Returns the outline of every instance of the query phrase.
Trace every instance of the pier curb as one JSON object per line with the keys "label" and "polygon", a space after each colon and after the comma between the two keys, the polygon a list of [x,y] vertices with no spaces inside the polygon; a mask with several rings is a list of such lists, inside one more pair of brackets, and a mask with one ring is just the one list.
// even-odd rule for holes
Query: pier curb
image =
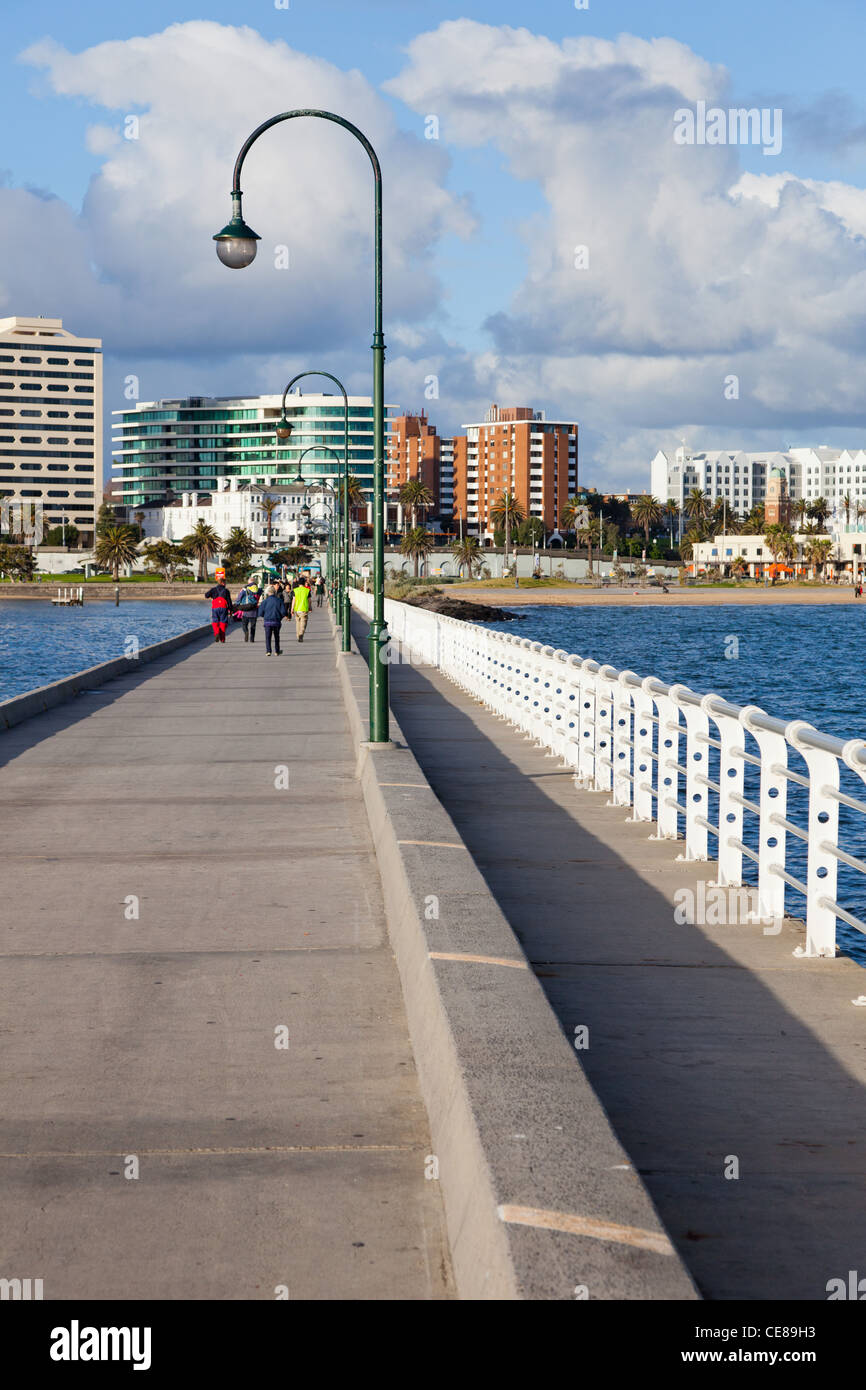
{"label": "pier curb", "polygon": [[143,664],[147,664],[191,642],[211,635],[210,623],[140,649],[137,656],[115,658],[36,689],[0,702],[0,734],[33,716],[44,712],[75,697],[83,691],[103,684],[118,676],[130,674]]}
{"label": "pier curb", "polygon": [[641,1178],[634,1170],[513,933],[450,818],[430,787],[391,712],[393,748],[366,748],[369,672],[356,640],[352,652],[336,656],[352,735],[359,749],[357,768],[379,865],[390,937],[400,975],[417,1070],[431,1128],[430,1176],[441,1183],[454,1272],[460,1297],[472,1300],[694,1300],[700,1296],[666,1234]]}

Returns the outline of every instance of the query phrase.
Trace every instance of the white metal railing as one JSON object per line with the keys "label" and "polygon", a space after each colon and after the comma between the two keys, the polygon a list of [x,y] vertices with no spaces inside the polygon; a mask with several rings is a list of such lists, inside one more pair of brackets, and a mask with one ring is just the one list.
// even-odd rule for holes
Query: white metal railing
{"label": "white metal railing", "polygon": [[[382,659],[433,666],[570,766],[578,786],[608,793],[611,804],[632,808],[631,820],[655,822],[655,837],[683,841],[686,860],[717,859],[717,885],[742,886],[745,860],[756,867],[757,920],[779,922],[785,914],[785,885],[805,898],[806,946],[795,953],[810,957],[835,956],[838,919],[866,934],[866,922],[836,900],[839,865],[866,877],[866,860],[840,846],[840,805],[856,813],[866,834],[866,802],[842,789],[840,771],[858,789],[866,780],[866,740],[843,740],[823,734],[806,721],[782,721],[754,705],[740,707],[714,694],[701,695],[681,684],[668,685],[508,633],[499,632],[387,599],[385,613],[391,643]],[[360,612],[372,617],[372,595],[352,589],[352,603]],[[788,764],[792,752],[802,760],[802,772]],[[798,807],[788,807],[792,793]]]}

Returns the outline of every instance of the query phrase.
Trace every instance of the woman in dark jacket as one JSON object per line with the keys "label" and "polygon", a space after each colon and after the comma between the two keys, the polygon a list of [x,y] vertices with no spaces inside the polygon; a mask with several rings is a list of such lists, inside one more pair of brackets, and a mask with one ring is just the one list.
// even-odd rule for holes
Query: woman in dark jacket
{"label": "woman in dark jacket", "polygon": [[273,638],[275,654],[281,654],[280,641],[280,629],[282,620],[286,615],[286,610],[282,597],[273,585],[269,585],[265,592],[265,596],[259,607],[259,616],[263,622],[265,634],[266,655],[271,655],[271,643]]}

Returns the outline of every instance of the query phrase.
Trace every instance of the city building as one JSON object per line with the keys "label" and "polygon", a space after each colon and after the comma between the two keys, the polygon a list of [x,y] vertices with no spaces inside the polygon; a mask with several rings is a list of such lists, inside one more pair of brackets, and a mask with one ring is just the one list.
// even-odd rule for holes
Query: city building
{"label": "city building", "polygon": [[386,449],[386,494],[391,505],[397,508],[396,528],[402,529],[403,509],[398,500],[401,488],[410,479],[419,479],[426,486],[433,500],[427,512],[427,518],[440,517],[440,459],[441,441],[434,426],[428,422],[426,415],[422,413],[398,415],[389,421],[389,434]]}
{"label": "city building", "polygon": [[733,513],[744,516],[757,504],[767,504],[769,480],[774,472],[792,513],[798,500],[810,503],[824,497],[834,518],[856,518],[858,508],[866,506],[866,452],[862,449],[835,449],[827,446],[790,448],[784,451],[752,453],[737,451],[691,452],[683,445],[669,453],[659,450],[651,462],[651,492],[662,504],[672,498],[681,506],[695,488],[701,489],[712,502],[725,498]]}
{"label": "city building", "polygon": [[102,340],[79,337],[63,327],[62,319],[15,316],[0,319],[0,492],[6,501],[41,508],[41,530],[73,525],[78,529],[80,544],[92,544],[102,491],[103,454],[102,437]]}
{"label": "city building", "polygon": [[[838,576],[842,581],[853,582],[863,578],[866,561],[866,529],[856,530],[849,528],[826,535],[811,535],[798,532],[793,533],[793,553],[790,560],[777,562],[765,535],[725,534],[694,544],[689,570],[697,575],[717,567],[724,576],[730,574],[738,561],[742,560],[749,577],[758,579],[775,574],[780,578],[814,578],[823,575]],[[815,541],[829,542],[826,564],[819,566],[810,548]]]}
{"label": "city building", "polygon": [[463,523],[468,533],[490,539],[495,531],[489,512],[503,493],[509,493],[520,503],[527,518],[539,517],[548,531],[556,529],[562,507],[576,490],[578,475],[578,423],[547,421],[544,414],[529,407],[502,408],[493,403],[482,423],[464,425],[465,435],[453,438],[453,490],[455,519]]}
{"label": "city building", "polygon": [[[275,550],[302,543],[325,543],[334,512],[334,496],[314,484],[310,487],[274,486],[266,491],[258,484],[239,482],[236,477],[222,478],[220,488],[212,492],[183,492],[175,501],[143,504],[131,511],[127,520],[139,522],[143,529],[145,542],[160,540],[179,542],[192,532],[199,522],[206,522],[224,542],[234,527],[242,528],[250,535],[258,549]],[[261,504],[267,496],[277,504],[269,516]]]}
{"label": "city building", "polygon": [[[303,478],[334,481],[341,475],[344,440],[344,408],[341,396],[294,392],[286,400],[286,416],[294,428],[289,441],[277,441],[274,428],[281,413],[281,395],[234,398],[192,397],[135,404],[134,408],[116,411],[114,469],[121,482],[122,504],[130,514],[137,506],[185,493],[217,493],[225,478],[262,487],[284,487],[297,475],[300,456],[309,446],[321,446],[303,459]],[[349,401],[349,469],[370,498],[373,486],[373,405],[370,397],[350,396]]]}
{"label": "city building", "polygon": [[785,471],[780,467],[775,465],[769,469],[766,486],[764,521],[767,526],[775,525],[788,526],[791,519],[791,503]]}

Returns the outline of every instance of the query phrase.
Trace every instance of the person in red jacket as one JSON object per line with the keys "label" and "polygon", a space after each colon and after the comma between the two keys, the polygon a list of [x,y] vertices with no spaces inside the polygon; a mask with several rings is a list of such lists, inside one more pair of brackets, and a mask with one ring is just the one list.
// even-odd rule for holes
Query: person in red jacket
{"label": "person in red jacket", "polygon": [[220,582],[206,592],[205,597],[210,598],[212,602],[212,623],[215,643],[225,643],[226,624],[233,610],[231,594],[224,583]]}

